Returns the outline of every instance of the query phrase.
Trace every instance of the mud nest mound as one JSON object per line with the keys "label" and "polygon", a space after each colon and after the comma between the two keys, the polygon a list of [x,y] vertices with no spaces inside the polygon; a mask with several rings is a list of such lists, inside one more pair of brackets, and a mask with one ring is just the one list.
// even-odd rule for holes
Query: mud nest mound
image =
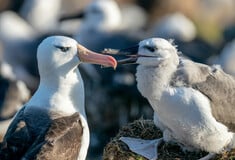
{"label": "mud nest mound", "polygon": [[[126,144],[119,140],[119,138],[123,136],[127,137],[131,137],[145,139],[153,139],[162,137],[162,133],[154,124],[152,120],[145,120],[142,119],[134,121],[134,122],[122,127],[116,137],[115,137],[105,146],[103,154],[103,160],[147,160],[146,158],[133,152],[129,150],[128,146]],[[183,152],[180,147],[176,144],[172,144],[163,142],[159,147],[158,150],[158,160],[197,160],[208,154],[209,153],[201,151],[199,152]],[[235,160],[235,149],[232,151],[217,155],[213,160]]]}

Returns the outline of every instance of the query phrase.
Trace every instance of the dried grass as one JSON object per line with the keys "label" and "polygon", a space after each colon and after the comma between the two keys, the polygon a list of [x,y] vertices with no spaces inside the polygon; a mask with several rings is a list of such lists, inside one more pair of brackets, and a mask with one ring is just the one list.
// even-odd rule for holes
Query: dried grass
{"label": "dried grass", "polygon": [[[162,133],[154,124],[152,120],[145,120],[141,119],[134,121],[134,122],[122,127],[116,137],[115,137],[108,143],[104,149],[103,156],[103,160],[147,160],[147,159],[130,151],[127,145],[118,139],[123,136],[139,138],[146,139],[153,139],[162,137]],[[183,152],[180,147],[176,144],[172,144],[166,143],[164,142],[163,144],[159,146],[158,151],[158,160],[197,160],[209,153],[201,151],[199,152]],[[227,152],[224,153],[216,156],[213,160],[235,160],[235,148],[233,151]]]}

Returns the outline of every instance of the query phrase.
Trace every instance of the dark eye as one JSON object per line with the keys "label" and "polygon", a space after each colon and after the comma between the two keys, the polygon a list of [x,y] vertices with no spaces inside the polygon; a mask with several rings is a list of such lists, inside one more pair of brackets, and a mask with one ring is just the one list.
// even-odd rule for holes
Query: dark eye
{"label": "dark eye", "polygon": [[155,48],[151,46],[145,46],[143,47],[151,52],[153,52],[158,48]]}
{"label": "dark eye", "polygon": [[95,14],[96,14],[100,13],[100,10],[96,8],[94,8],[90,11]]}
{"label": "dark eye", "polygon": [[71,47],[58,46],[55,45],[55,47],[59,49],[63,52],[67,52],[70,48]]}

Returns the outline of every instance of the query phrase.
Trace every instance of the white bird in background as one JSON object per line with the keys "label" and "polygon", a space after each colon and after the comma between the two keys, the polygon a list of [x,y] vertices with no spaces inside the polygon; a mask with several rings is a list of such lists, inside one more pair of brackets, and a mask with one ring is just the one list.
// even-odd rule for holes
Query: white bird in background
{"label": "white bird in background", "polygon": [[122,21],[120,25],[121,28],[123,28],[123,30],[129,30],[134,31],[132,32],[138,31],[146,27],[147,21],[147,14],[143,8],[136,4],[126,4],[122,6],[120,6],[120,8],[122,16]]}
{"label": "white bird in background", "polygon": [[19,12],[19,13],[35,30],[40,33],[47,33],[55,31],[58,26],[58,20],[60,15],[61,7],[61,0],[49,0],[51,1],[45,0],[25,0]]}
{"label": "white bird in background", "polygon": [[25,41],[27,40],[28,41],[36,36],[36,34],[33,28],[23,19],[16,13],[12,11],[5,11],[0,14],[0,37],[3,42],[12,40],[11,41],[15,40],[16,41],[20,40]]}
{"label": "white bird in background", "polygon": [[25,104],[17,113],[9,127],[3,141],[0,146],[0,160],[11,159],[43,159],[47,160],[58,159],[62,159],[75,160],[73,159],[85,160],[89,143],[89,131],[86,119],[84,104],[84,90],[83,81],[77,67],[80,64],[84,62],[103,65],[104,66],[111,66],[115,68],[117,64],[116,60],[112,57],[98,54],[87,49],[71,38],[59,36],[52,36],[42,41],[38,48],[37,55],[38,65],[40,76],[40,83],[39,87],[28,103]]}
{"label": "white bird in background", "polygon": [[[120,28],[121,20],[121,13],[117,3],[112,0],[96,0],[98,1],[94,1],[87,6],[84,11],[84,18],[77,32],[78,33],[75,33],[74,37],[77,41],[83,45],[88,48],[91,48],[97,50],[98,48],[99,43],[102,43],[102,38],[108,34],[112,33],[114,31],[118,28]],[[97,45],[97,49],[96,48]]]}
{"label": "white bird in background", "polygon": [[184,42],[188,42],[196,38],[197,32],[195,25],[191,20],[181,13],[177,12],[176,13],[170,14],[163,17],[158,21],[157,21],[155,26],[154,27],[154,36],[159,37],[166,39],[174,39],[179,40]]}
{"label": "white bird in background", "polygon": [[216,49],[210,44],[198,36],[197,35],[197,30],[196,26],[192,20],[188,17],[186,17],[183,13],[177,12],[162,16],[156,23],[154,27],[152,28],[154,37],[157,37],[167,39],[174,39],[175,44],[177,45],[180,51],[184,53],[184,55],[196,62],[205,63],[207,62],[208,58],[209,58],[214,54],[216,53]]}
{"label": "white bird in background", "polygon": [[[83,18],[80,26],[78,30],[74,35],[74,38],[80,43],[86,47],[92,49],[96,51],[100,51],[104,48],[118,48],[137,43],[139,40],[139,36],[131,32],[138,33],[136,27],[143,25],[141,24],[136,24],[138,25],[132,24],[131,28],[130,26],[129,26],[131,22],[134,22],[133,17],[130,21],[130,15],[123,15],[117,3],[113,0],[94,0],[85,8],[83,12],[81,12],[77,15],[67,16],[61,18],[61,20],[65,20],[78,17]],[[135,12],[139,11],[133,7],[130,11],[131,15]],[[123,9],[123,12],[128,13],[127,9]],[[139,15],[142,15],[141,10]],[[139,18],[145,17],[144,15]],[[143,23],[145,22],[140,22]]]}
{"label": "white bird in background", "polygon": [[[26,83],[29,88],[34,89],[38,85],[37,80],[38,79],[31,74],[26,66],[30,66],[32,70],[36,63],[36,53],[33,52],[33,47],[34,41],[38,35],[37,34],[34,30],[27,22],[14,12],[10,11],[5,11],[0,14],[0,40],[2,44],[2,56],[3,62],[10,65],[15,76],[15,79],[20,80],[21,80]],[[36,46],[35,49],[36,51]]]}
{"label": "white bird in background", "polygon": [[234,76],[235,76],[235,63],[234,65],[235,59],[235,40],[234,40],[229,43],[225,45],[225,46],[221,52],[221,54],[219,55],[216,63],[220,64],[224,71]]}
{"label": "white bird in background", "polygon": [[[210,152],[203,160],[212,158],[216,154],[235,147],[235,125],[234,121],[235,117],[235,78],[225,73],[220,69],[212,65],[212,67],[185,59],[179,56],[176,47],[170,42],[164,39],[158,38],[150,38],[140,42],[138,47],[134,49],[134,54],[130,54],[128,59],[120,60],[119,64],[132,63],[137,63],[138,65],[136,74],[137,86],[142,95],[148,100],[154,110],[154,121],[157,127],[161,129],[163,133],[163,139],[166,141],[171,141],[179,143],[183,149],[190,150],[202,150]],[[145,141],[127,137],[122,137],[121,140],[128,144],[132,151],[144,156],[149,159],[157,159],[156,147],[162,140]],[[116,52],[126,54],[131,51],[123,49]],[[108,49],[106,52],[110,52]]]}

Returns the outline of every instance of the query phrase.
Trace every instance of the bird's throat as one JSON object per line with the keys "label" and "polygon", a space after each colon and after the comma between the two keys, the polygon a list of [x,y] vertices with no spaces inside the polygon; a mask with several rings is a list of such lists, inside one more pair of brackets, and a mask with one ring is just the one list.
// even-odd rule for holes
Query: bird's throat
{"label": "bird's throat", "polygon": [[149,100],[160,100],[162,93],[169,85],[172,75],[176,69],[176,67],[160,67],[162,68],[154,67],[147,67],[139,65],[137,68],[137,70],[136,77],[138,90],[140,91],[143,96]]}

